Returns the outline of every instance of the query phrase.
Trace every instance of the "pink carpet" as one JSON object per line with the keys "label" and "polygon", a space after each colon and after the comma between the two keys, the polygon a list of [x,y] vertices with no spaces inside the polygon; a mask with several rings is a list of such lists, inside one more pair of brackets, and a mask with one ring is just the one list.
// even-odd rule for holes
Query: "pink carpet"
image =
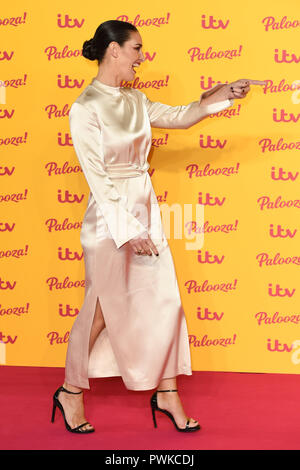
{"label": "pink carpet", "polygon": [[178,387],[187,415],[195,417],[201,424],[202,430],[189,434],[178,433],[169,419],[161,413],[157,413],[158,429],[154,429],[149,402],[150,397],[153,391],[137,392],[127,390],[119,377],[91,379],[91,391],[85,393],[86,416],[96,429],[95,433],[82,436],[66,432],[61,414],[57,409],[55,424],[51,423],[52,395],[63,382],[63,368],[43,368],[0,366],[1,382],[0,395],[1,411],[0,450],[81,450],[112,449],[183,450],[192,449],[215,450],[300,450],[299,389],[300,375],[226,373],[216,372],[194,372],[192,376],[178,376]]}

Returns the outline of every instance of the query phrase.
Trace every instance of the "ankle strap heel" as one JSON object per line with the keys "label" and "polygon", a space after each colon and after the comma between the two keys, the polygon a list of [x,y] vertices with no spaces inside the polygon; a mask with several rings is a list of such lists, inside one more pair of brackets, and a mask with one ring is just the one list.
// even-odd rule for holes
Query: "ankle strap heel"
{"label": "ankle strap heel", "polygon": [[58,389],[58,391],[62,391],[67,393],[70,394],[79,394],[83,393],[82,389],[80,392],[72,392],[66,389],[62,386]]}
{"label": "ankle strap heel", "polygon": [[155,414],[156,412],[160,412],[163,413],[170,418],[174,425],[177,430],[177,431],[184,432],[193,432],[202,428],[200,426],[198,423],[196,426],[190,426],[190,418],[187,419],[186,423],[185,428],[179,428],[175,420],[173,415],[168,410],[164,409],[158,407],[157,398],[157,393],[160,392],[176,392],[179,390],[175,389],[171,389],[173,390],[156,390],[153,394],[150,399],[150,404],[152,412],[154,427],[157,428],[157,422]]}
{"label": "ankle strap heel", "polygon": [[85,434],[94,432],[95,430],[93,427],[85,429],[82,428],[87,425],[91,426],[90,422],[85,422],[74,428],[71,428],[66,419],[64,409],[62,405],[58,399],[58,396],[60,392],[65,392],[69,394],[79,395],[79,394],[83,393],[83,389],[79,392],[72,392],[66,389],[62,386],[61,385],[56,391],[53,396],[53,405],[51,421],[52,423],[54,422],[56,409],[57,407],[60,410],[64,420],[66,429],[71,432],[74,433],[78,433]]}

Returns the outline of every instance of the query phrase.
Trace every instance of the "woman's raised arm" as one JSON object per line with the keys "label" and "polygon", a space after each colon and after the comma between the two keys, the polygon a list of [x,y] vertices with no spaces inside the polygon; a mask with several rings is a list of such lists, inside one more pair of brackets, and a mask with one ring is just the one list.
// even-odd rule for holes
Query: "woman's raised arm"
{"label": "woman's raised arm", "polygon": [[185,129],[190,127],[212,114],[219,112],[233,105],[235,99],[245,98],[250,89],[250,85],[265,85],[266,81],[253,80],[249,79],[241,79],[228,84],[218,84],[201,94],[200,99],[185,105],[172,106],[158,102],[153,102],[147,98],[145,94],[141,92],[146,106],[150,121],[152,127],[165,128],[181,128]]}

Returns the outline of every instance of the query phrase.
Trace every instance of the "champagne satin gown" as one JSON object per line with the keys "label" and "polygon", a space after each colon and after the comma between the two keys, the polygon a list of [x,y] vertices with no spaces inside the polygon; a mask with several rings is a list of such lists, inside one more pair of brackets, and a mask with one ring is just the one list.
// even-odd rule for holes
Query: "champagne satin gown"
{"label": "champagne satin gown", "polygon": [[[65,381],[74,386],[89,389],[89,378],[115,376],[121,376],[126,388],[132,390],[146,390],[156,388],[161,379],[174,377],[180,374],[192,375],[187,325],[178,287],[173,260],[163,228],[159,205],[149,175],[147,158],[152,142],[151,127],[168,128],[188,128],[210,114],[215,113],[232,105],[234,100],[226,100],[206,106],[199,106],[197,101],[185,105],[171,106],[157,102],[152,102],[138,89],[108,86],[94,77],[91,82],[82,92],[70,108],[69,121],[73,146],[90,189],[89,197],[80,235],[84,256],[86,285],[84,301],[71,330],[68,345],[65,368]],[[158,250],[160,256],[137,255],[126,241],[147,230]],[[105,323],[89,355],[89,339],[98,297]]]}

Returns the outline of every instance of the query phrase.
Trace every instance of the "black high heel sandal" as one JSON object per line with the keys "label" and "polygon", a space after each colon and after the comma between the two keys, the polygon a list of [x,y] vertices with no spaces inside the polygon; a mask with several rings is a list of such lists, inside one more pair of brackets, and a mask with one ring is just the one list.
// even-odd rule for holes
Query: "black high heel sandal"
{"label": "black high heel sandal", "polygon": [[84,426],[91,423],[87,422],[83,423],[75,428],[71,428],[69,424],[67,423],[63,407],[59,401],[58,396],[61,391],[70,394],[81,394],[82,392],[83,391],[77,392],[72,392],[68,390],[63,387],[59,387],[53,396],[53,406],[51,422],[53,423],[55,418],[56,407],[58,407],[60,410],[64,419],[65,424],[66,428],[69,432],[75,433],[79,433],[83,434],[87,433],[91,433],[95,431],[94,429],[88,429],[82,430],[83,426]]}
{"label": "black high heel sandal", "polygon": [[189,426],[190,420],[191,419],[187,419],[187,420],[185,428],[179,428],[175,421],[175,420],[172,414],[168,411],[164,409],[159,408],[157,404],[157,392],[174,392],[179,391],[176,389],[174,390],[157,390],[152,396],[150,400],[154,425],[155,428],[157,428],[157,424],[155,414],[156,411],[159,411],[165,414],[171,419],[177,430],[177,431],[184,432],[193,432],[197,430],[201,429],[200,425],[192,426],[194,427]]}

